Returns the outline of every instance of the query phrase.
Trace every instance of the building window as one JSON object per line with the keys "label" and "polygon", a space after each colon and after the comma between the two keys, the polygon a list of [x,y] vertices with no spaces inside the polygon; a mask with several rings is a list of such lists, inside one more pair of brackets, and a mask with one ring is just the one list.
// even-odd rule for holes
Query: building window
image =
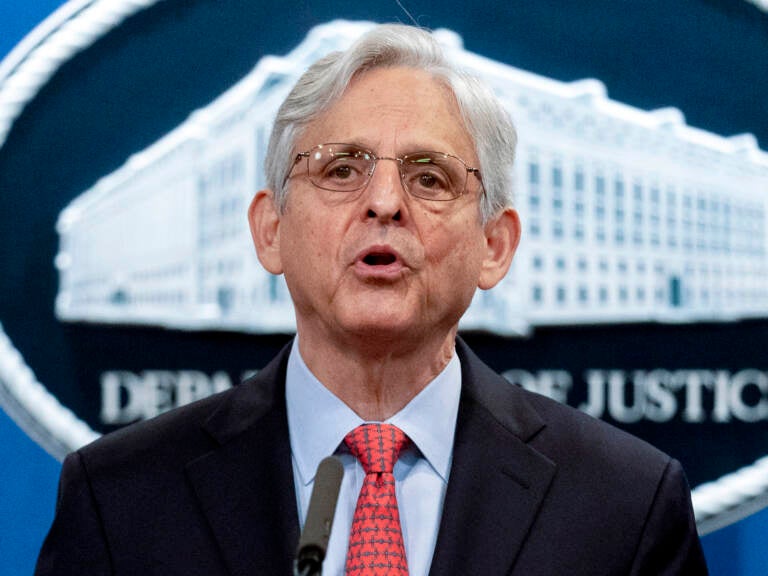
{"label": "building window", "polygon": [[602,226],[598,226],[596,229],[596,239],[599,243],[604,244],[606,240],[606,235],[605,228]]}
{"label": "building window", "polygon": [[625,303],[628,301],[628,291],[627,287],[623,286],[619,287],[618,295],[619,299],[620,302]]}
{"label": "building window", "polygon": [[604,221],[605,219],[605,207],[602,203],[598,203],[595,207],[595,215],[597,220],[600,221]]}
{"label": "building window", "polygon": [[622,177],[619,175],[617,175],[614,181],[614,195],[617,202],[623,202],[624,198],[624,183]]}
{"label": "building window", "polygon": [[668,238],[668,246],[674,249],[677,245],[677,240],[675,236],[671,234],[670,234]]}
{"label": "building window", "polygon": [[552,169],[552,183],[554,188],[562,188],[563,184],[563,174],[562,167],[556,164]]}
{"label": "building window", "polygon": [[535,186],[539,184],[540,180],[539,164],[533,161],[529,163],[529,168],[528,172],[529,178],[529,183]]}
{"label": "building window", "polygon": [[576,191],[583,191],[585,184],[585,179],[583,169],[580,167],[578,167],[574,175],[574,187]]}
{"label": "building window", "polygon": [[595,178],[595,190],[596,196],[601,197],[599,196],[604,196],[605,192],[605,179],[602,174],[598,174]]}
{"label": "building window", "polygon": [[561,214],[563,209],[562,189],[555,189],[553,193],[552,203],[553,211],[557,214]]}
{"label": "building window", "polygon": [[531,189],[529,197],[529,205],[532,211],[538,211],[540,204],[540,197],[539,193],[537,189]]}

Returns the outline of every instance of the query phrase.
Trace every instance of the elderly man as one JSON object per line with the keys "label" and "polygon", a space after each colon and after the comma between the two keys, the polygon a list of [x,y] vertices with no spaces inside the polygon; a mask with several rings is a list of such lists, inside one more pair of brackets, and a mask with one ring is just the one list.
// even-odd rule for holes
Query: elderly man
{"label": "elderly man", "polygon": [[681,465],[644,443],[576,411],[508,384],[479,360],[457,337],[457,325],[477,288],[490,289],[507,274],[520,234],[519,218],[511,206],[509,180],[515,140],[512,124],[487,88],[450,66],[430,35],[413,27],[378,26],[347,51],[322,58],[303,75],[280,109],[272,135],[266,168],[269,188],[255,194],[248,216],[259,260],[270,273],[284,274],[296,310],[297,338],[253,379],[234,389],[106,437],[68,457],[63,468],[57,515],[38,562],[38,574],[289,575],[319,460],[336,453],[345,470],[323,572],[334,575],[616,575],[707,574]]}

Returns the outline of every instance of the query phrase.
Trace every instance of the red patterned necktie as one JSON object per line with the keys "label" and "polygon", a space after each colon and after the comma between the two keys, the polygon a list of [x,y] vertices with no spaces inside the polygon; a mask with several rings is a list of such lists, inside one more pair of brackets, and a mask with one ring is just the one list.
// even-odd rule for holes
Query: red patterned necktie
{"label": "red patterned necktie", "polygon": [[395,481],[392,471],[399,454],[411,441],[398,427],[386,424],[363,424],[345,436],[345,443],[361,463],[366,474],[356,506],[349,540],[346,567],[346,576],[409,576],[395,491]]}

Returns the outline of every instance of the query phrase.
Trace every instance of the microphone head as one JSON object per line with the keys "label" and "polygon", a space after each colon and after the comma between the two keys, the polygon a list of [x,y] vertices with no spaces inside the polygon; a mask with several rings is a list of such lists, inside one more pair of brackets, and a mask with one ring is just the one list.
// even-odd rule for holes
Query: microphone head
{"label": "microphone head", "polygon": [[298,546],[295,565],[295,574],[321,574],[322,562],[325,557],[344,471],[341,462],[333,456],[328,456],[320,462],[316,474],[305,523]]}

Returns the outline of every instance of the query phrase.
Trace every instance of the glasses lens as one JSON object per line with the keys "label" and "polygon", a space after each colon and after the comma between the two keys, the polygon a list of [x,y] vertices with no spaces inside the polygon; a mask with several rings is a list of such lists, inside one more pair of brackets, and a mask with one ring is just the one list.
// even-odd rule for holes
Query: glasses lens
{"label": "glasses lens", "polygon": [[464,193],[467,177],[467,169],[460,159],[446,154],[433,152],[419,152],[403,157],[403,180],[406,187],[413,196],[430,200],[452,200]]}
{"label": "glasses lens", "polygon": [[366,183],[370,175],[374,163],[372,152],[345,144],[323,144],[310,151],[308,158],[308,172],[311,182],[320,188],[332,191],[353,191],[362,188]]}

